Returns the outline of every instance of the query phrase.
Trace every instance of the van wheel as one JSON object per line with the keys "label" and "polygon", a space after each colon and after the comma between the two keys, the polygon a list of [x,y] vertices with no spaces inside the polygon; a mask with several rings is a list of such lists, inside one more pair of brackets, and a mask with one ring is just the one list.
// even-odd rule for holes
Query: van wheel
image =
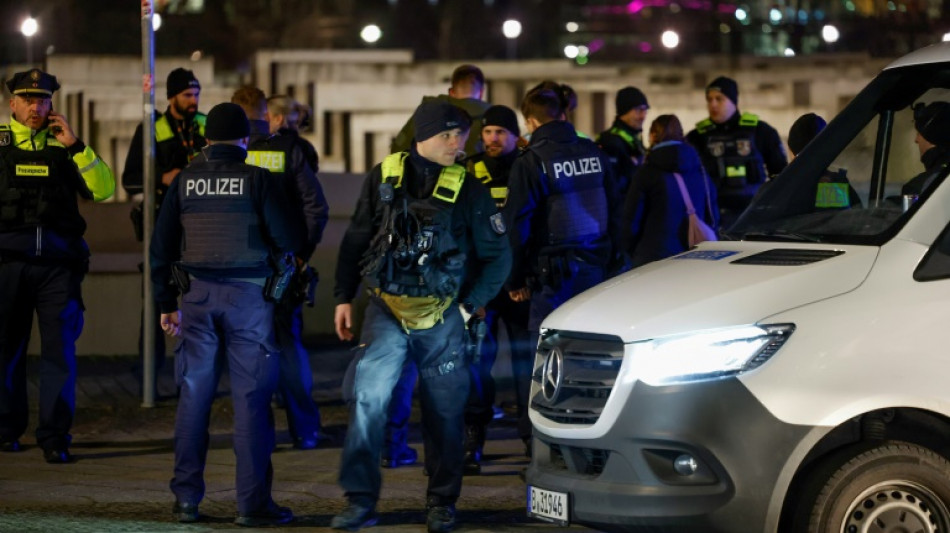
{"label": "van wheel", "polygon": [[[818,469],[809,485],[818,492],[811,506],[807,531],[813,533],[901,533],[906,532],[941,533],[950,531],[950,461],[926,448],[911,443],[892,441],[870,449],[865,449],[847,459],[836,469]],[[801,511],[809,512],[807,507]]]}

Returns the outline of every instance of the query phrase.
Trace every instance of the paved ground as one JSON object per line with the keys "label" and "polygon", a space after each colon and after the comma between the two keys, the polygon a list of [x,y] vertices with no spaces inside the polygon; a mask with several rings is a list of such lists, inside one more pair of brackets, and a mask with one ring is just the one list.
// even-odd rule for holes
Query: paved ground
{"label": "paved ground", "polygon": [[[158,402],[155,408],[141,408],[132,369],[134,357],[81,357],[77,390],[77,419],[73,429],[75,464],[47,465],[32,437],[33,425],[23,440],[26,450],[17,454],[0,453],[0,532],[221,531],[240,529],[232,524],[235,511],[233,484],[234,460],[230,439],[231,407],[226,379],[220,386],[211,421],[212,439],[206,474],[207,496],[201,507],[204,520],[191,526],[174,523],[169,510],[174,499],[167,487],[173,460],[171,444],[176,401],[172,398]],[[345,504],[336,479],[347,414],[338,391],[348,356],[346,350],[325,344],[313,352],[312,361],[317,380],[315,393],[331,440],[324,447],[307,452],[290,448],[283,410],[275,410],[279,446],[273,457],[275,472],[275,501],[292,508],[297,518],[292,524],[273,531],[328,531],[329,520]],[[582,528],[560,528],[527,519],[524,512],[524,485],[518,474],[527,464],[510,414],[491,425],[482,476],[466,477],[459,505],[459,531],[574,531]],[[426,479],[418,465],[385,471],[380,525],[368,531],[424,531],[424,496]],[[167,395],[175,390],[169,367],[160,374],[159,392]],[[38,360],[30,358],[31,399],[35,399]],[[421,451],[417,423],[411,443]]]}

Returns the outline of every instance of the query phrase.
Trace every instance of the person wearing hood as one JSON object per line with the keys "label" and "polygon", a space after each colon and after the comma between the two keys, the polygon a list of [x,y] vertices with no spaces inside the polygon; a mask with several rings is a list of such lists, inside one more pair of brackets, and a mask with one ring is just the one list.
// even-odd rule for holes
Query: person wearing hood
{"label": "person wearing hood", "polygon": [[950,162],[950,102],[938,101],[925,104],[919,103],[913,107],[916,134],[915,141],[920,152],[920,159],[924,166],[925,170],[904,184],[901,191],[901,195],[919,195],[923,193],[934,179]]}
{"label": "person wearing hood", "polygon": [[696,150],[684,141],[682,127],[676,115],[660,115],[651,125],[649,133],[650,147],[643,165],[635,175],[627,193],[623,213],[623,250],[633,268],[680,253],[688,249],[688,223],[687,210],[675,174],[681,175],[697,215],[712,228],[718,228],[718,209],[715,190],[705,172]]}

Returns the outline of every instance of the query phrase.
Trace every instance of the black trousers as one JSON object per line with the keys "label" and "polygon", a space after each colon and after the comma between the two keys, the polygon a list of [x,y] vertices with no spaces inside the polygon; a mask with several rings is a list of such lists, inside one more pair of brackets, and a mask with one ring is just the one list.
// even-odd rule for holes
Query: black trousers
{"label": "black trousers", "polygon": [[41,343],[39,398],[39,418],[36,434],[37,444],[44,449],[61,449],[67,447],[71,438],[69,434],[75,413],[76,359],[75,343],[83,328],[83,306],[80,288],[84,273],[70,266],[48,262],[40,263],[16,260],[0,262],[0,438],[7,440],[21,438],[28,425],[28,406],[26,372],[26,352],[30,337],[34,313],[37,317]]}

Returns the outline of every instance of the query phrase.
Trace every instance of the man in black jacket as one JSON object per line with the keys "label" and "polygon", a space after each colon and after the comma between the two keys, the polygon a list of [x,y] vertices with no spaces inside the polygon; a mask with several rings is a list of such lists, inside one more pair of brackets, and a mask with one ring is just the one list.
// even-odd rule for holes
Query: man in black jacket
{"label": "man in black jacket", "polygon": [[649,108],[648,100],[641,90],[635,87],[629,86],[618,91],[615,101],[616,107],[616,117],[611,127],[600,134],[597,139],[598,144],[610,160],[620,189],[623,193],[628,189],[634,174],[641,164],[646,153],[642,138],[642,132]]}
{"label": "man in black jacket", "polygon": [[414,114],[415,142],[408,152],[393,153],[368,174],[340,250],[336,273],[335,331],[342,340],[352,340],[352,303],[363,277],[371,294],[360,338],[362,351],[354,367],[350,419],[341,462],[340,481],[349,503],[331,522],[331,528],[353,531],[376,522],[375,509],[381,486],[380,458],[385,423],[392,390],[407,359],[414,360],[421,376],[420,394],[428,449],[427,527],[430,533],[448,532],[455,526],[455,503],[461,491],[464,429],[463,412],[469,385],[464,358],[465,314],[479,313],[500,288],[511,264],[505,225],[487,191],[454,160],[470,124],[466,114],[449,103],[433,101],[421,104]]}
{"label": "man in black jacket", "polygon": [[[251,126],[251,134],[248,149],[248,162],[269,170],[286,194],[288,212],[306,238],[301,249],[294,250],[300,270],[307,263],[320,240],[328,220],[328,206],[321,186],[295,136],[282,133],[270,134],[268,120],[267,101],[262,91],[255,87],[246,86],[237,90],[232,97],[232,102],[237,103],[247,112]],[[302,342],[302,294],[292,294],[276,303],[275,318],[275,335],[281,349],[279,389],[288,420],[288,427],[293,447],[300,449],[315,449],[319,443],[321,427],[320,412],[312,397],[313,377],[308,354]]]}
{"label": "man in black jacket", "polygon": [[903,185],[901,195],[921,195],[927,187],[950,162],[950,102],[937,101],[925,105],[921,103],[914,106],[914,123],[917,134],[914,141],[918,146],[921,161],[925,167],[924,171]]}
{"label": "man in black jacket", "polygon": [[[273,336],[274,304],[264,298],[268,279],[275,276],[274,257],[284,259],[300,246],[301,235],[287,214],[282,192],[268,171],[245,163],[249,124],[242,107],[230,102],[216,105],[208,115],[207,135],[211,145],[206,153],[207,161],[197,161],[181,172],[171,184],[151,244],[152,282],[161,313],[161,325],[166,334],[183,337],[177,366],[181,392],[175,423],[175,467],[170,487],[176,498],[173,512],[181,523],[199,520],[198,506],[206,491],[203,476],[208,445],[208,419],[217,383],[216,358],[220,347],[227,356],[234,410],[234,448],[236,460],[237,525],[255,527],[287,523],[293,518],[291,510],[277,505],[271,497],[272,473],[270,457],[275,444],[274,426],[269,404],[278,380],[278,349]],[[180,291],[183,295],[180,311],[177,299]]]}

